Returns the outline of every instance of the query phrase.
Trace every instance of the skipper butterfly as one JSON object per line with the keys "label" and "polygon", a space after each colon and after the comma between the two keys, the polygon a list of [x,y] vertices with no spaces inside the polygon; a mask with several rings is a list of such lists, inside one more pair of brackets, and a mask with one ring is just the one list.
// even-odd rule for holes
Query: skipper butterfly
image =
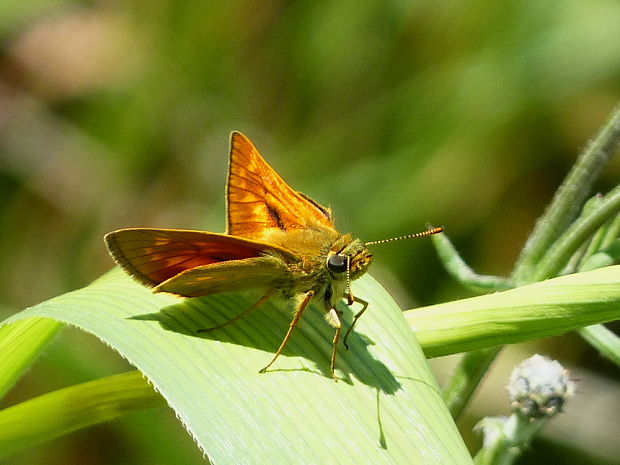
{"label": "skipper butterfly", "polygon": [[130,276],[157,292],[165,292],[187,297],[193,297],[258,288],[265,293],[254,305],[226,323],[198,332],[212,331],[238,320],[260,306],[277,293],[297,302],[288,330],[273,358],[260,372],[265,372],[283,351],[301,317],[311,301],[319,301],[324,308],[326,321],[335,328],[330,366],[332,377],[336,380],[335,371],[337,347],[342,332],[341,313],[336,306],[345,297],[349,306],[358,303],[363,306],[355,315],[343,339],[344,346],[353,327],[368,305],[366,301],[352,294],[350,283],[364,274],[373,260],[368,245],[404,238],[426,236],[441,232],[444,228],[434,228],[420,233],[382,241],[364,242],[347,234],[341,234],[334,227],[332,212],[307,196],[292,189],[263,158],[250,140],[240,132],[232,132],[227,187],[227,232],[223,234],[191,230],[138,228],[116,230],[106,235],[105,240],[111,256]]}

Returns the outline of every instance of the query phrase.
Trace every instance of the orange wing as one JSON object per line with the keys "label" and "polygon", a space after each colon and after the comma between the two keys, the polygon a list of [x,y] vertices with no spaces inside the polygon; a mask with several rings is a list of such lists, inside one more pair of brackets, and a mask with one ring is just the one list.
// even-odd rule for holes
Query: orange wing
{"label": "orange wing", "polygon": [[273,290],[281,288],[290,287],[290,273],[284,261],[268,256],[264,256],[210,264],[189,269],[159,284],[153,291],[158,292],[168,292],[187,297],[198,297],[223,292],[230,292],[257,289]]}
{"label": "orange wing", "polygon": [[227,233],[231,235],[257,239],[263,238],[269,229],[285,230],[296,229],[305,229],[317,224],[334,229],[330,210],[322,206],[303,194],[293,190],[286,183],[262,157],[251,141],[244,134],[234,131],[231,135],[231,148],[227,189],[228,226]]}
{"label": "orange wing", "polygon": [[117,263],[132,276],[147,286],[155,286],[189,269],[211,264],[263,256],[265,252],[275,252],[288,261],[296,261],[299,257],[284,249],[276,246],[221,234],[189,230],[136,228],[113,231],[105,236],[106,243],[111,254]]}

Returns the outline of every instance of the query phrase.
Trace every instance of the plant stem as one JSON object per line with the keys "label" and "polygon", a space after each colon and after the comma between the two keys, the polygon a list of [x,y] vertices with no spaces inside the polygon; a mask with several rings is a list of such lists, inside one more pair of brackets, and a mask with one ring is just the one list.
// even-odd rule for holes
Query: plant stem
{"label": "plant stem", "polygon": [[513,281],[518,284],[530,283],[536,280],[532,277],[537,268],[537,264],[557,237],[565,231],[569,224],[577,215],[583,201],[590,191],[594,182],[603,168],[616,151],[620,142],[620,105],[614,111],[612,116],[595,139],[588,146],[578,159],[576,163],[557,191],[553,199],[542,216],[537,222],[518,259],[512,275]]}
{"label": "plant stem", "polygon": [[606,230],[604,239],[601,244],[601,248],[605,248],[609,246],[614,242],[620,237],[620,214],[618,214],[612,221]]}
{"label": "plant stem", "polygon": [[[510,280],[496,281],[477,275],[465,264],[449,241],[437,236],[433,239],[440,255],[450,273],[465,285],[479,289],[491,289],[495,286],[517,286],[534,282],[538,279],[543,279],[559,272],[586,237],[580,237],[581,230],[573,231],[573,235],[560,242],[555,240],[568,228],[571,221],[577,216],[583,202],[601,171],[617,150],[620,143],[620,104],[614,110],[611,117],[596,137],[582,153],[558,190],[542,217],[538,220],[521,253],[513,270]],[[454,417],[460,415],[475,389],[477,384],[501,349],[497,348],[471,355],[471,360],[466,355],[460,363],[447,387],[444,395]],[[612,243],[620,229],[620,215],[617,215],[610,228],[610,235],[606,236],[602,242]],[[594,340],[600,330],[591,331],[586,329],[585,333]],[[546,256],[547,260],[544,268],[540,271],[537,266],[539,261]],[[548,250],[555,241],[556,245],[553,252],[549,255]],[[583,222],[583,232],[591,230]],[[605,346],[602,341],[596,344]],[[591,220],[590,226],[597,222]]]}
{"label": "plant stem", "polygon": [[492,363],[501,350],[503,346],[498,346],[464,353],[464,354],[451,376],[450,381],[443,391],[443,397],[454,419],[457,420],[462,414],[468,402]]}
{"label": "plant stem", "polygon": [[591,345],[599,351],[600,355],[610,360],[620,367],[620,338],[614,333],[601,324],[581,328],[578,333]]}
{"label": "plant stem", "polygon": [[503,277],[477,274],[462,258],[446,234],[435,234],[431,238],[441,261],[450,274],[463,285],[475,291],[481,292],[500,291],[509,289],[513,287],[509,279]]}
{"label": "plant stem", "polygon": [[620,210],[620,186],[618,186],[611,191],[605,197],[599,208],[590,214],[583,217],[577,221],[563,234],[557,240],[538,262],[535,270],[530,273],[530,281],[535,282],[540,281],[557,275],[564,266],[574,252],[606,222],[618,214]]}
{"label": "plant stem", "polygon": [[[544,425],[548,422],[550,418],[545,418],[532,421],[527,417],[514,412],[509,418],[484,418],[482,422],[485,428],[492,428],[496,430],[494,435],[498,435],[494,439],[491,444],[486,444],[479,451],[474,458],[474,465],[512,465]],[[496,423],[494,426],[492,422]]]}

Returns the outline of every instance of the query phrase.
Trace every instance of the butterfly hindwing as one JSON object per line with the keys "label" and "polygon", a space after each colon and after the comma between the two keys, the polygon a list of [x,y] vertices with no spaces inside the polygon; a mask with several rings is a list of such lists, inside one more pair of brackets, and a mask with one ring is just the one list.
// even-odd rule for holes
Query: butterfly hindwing
{"label": "butterfly hindwing", "polygon": [[271,230],[275,229],[283,231],[294,229],[306,229],[316,225],[334,229],[330,210],[322,206],[305,195],[295,191],[284,181],[262,157],[251,141],[244,135],[239,132],[233,132],[231,136],[231,148],[227,191],[228,213],[228,234],[261,240]]}
{"label": "butterfly hindwing", "polygon": [[298,258],[287,250],[268,244],[222,234],[188,230],[137,228],[118,230],[108,234],[105,238],[109,250],[114,259],[132,276],[148,286],[156,286],[183,272],[198,267],[225,262],[229,264],[236,261],[253,258],[260,258],[266,253],[274,253],[287,260],[294,261]]}
{"label": "butterfly hindwing", "polygon": [[196,297],[225,292],[231,292],[252,289],[260,289],[271,290],[290,286],[290,272],[283,261],[270,256],[262,256],[200,266],[187,270],[167,280],[155,287],[155,292],[169,292],[188,297]]}

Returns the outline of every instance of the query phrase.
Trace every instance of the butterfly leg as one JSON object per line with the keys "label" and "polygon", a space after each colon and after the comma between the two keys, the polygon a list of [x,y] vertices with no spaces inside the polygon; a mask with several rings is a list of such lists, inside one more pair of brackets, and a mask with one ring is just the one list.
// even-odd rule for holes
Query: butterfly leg
{"label": "butterfly leg", "polygon": [[342,330],[342,325],[339,316],[340,312],[332,308],[326,317],[331,325],[335,327],[336,329],[333,340],[332,347],[332,351],[330,365],[331,374],[334,381],[338,381],[337,380],[335,373],[336,358],[337,352],[338,342],[339,342]]}
{"label": "butterfly leg", "polygon": [[198,333],[202,333],[209,332],[220,329],[229,325],[243,318],[266,302],[270,298],[276,293],[277,289],[270,290],[262,297],[255,303],[251,306],[238,315],[228,320],[221,324],[212,327],[200,329],[197,330]]}
{"label": "butterfly leg", "polygon": [[278,357],[282,352],[287,344],[294,330],[305,310],[315,294],[315,291],[308,291],[305,295],[303,299],[295,311],[293,318],[289,326],[289,328],[283,340],[275,354],[272,360],[264,367],[258,373],[263,373],[275,362]]}
{"label": "butterfly leg", "polygon": [[368,302],[364,300],[357,297],[349,296],[350,301],[358,302],[364,306],[358,313],[356,313],[350,326],[345,334],[343,341],[343,344],[348,351],[347,339],[349,335],[353,329],[357,321],[366,310],[369,304]]}

